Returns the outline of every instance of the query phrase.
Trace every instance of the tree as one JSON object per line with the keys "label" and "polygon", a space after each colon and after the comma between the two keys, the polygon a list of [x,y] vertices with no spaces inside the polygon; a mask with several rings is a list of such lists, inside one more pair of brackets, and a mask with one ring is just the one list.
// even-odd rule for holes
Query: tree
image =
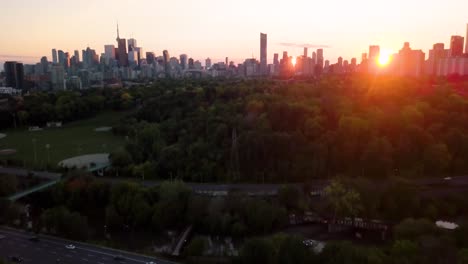
{"label": "tree", "polygon": [[302,242],[302,240],[297,237],[290,236],[286,236],[282,241],[279,248],[278,257],[278,264],[289,264],[304,263],[308,263],[310,251],[306,247]]}
{"label": "tree", "polygon": [[326,198],[333,211],[333,222],[335,222],[337,217],[353,217],[361,211],[361,206],[360,195],[354,189],[346,188],[343,184],[340,179],[334,179],[325,189]]}
{"label": "tree", "polygon": [[187,246],[184,253],[185,256],[203,256],[207,246],[207,240],[201,237],[194,237]]}
{"label": "tree", "polygon": [[410,264],[415,263],[417,259],[419,254],[419,250],[417,244],[411,241],[407,240],[398,240],[393,243],[393,244],[391,248],[390,255],[391,255],[392,263]]}
{"label": "tree", "polygon": [[265,239],[257,238],[253,238],[255,239],[250,239],[246,241],[242,247],[240,254],[240,259],[243,264],[260,264],[258,263],[267,264],[271,264],[276,263],[276,258],[274,252],[274,248],[271,242]]}
{"label": "tree", "polygon": [[467,248],[463,248],[458,251],[457,258],[458,259],[457,264],[468,264],[468,250]]}
{"label": "tree", "polygon": [[12,175],[0,175],[0,197],[2,197],[7,196],[16,192],[17,188],[17,180],[16,176]]}
{"label": "tree", "polygon": [[426,219],[416,219],[408,218],[403,221],[394,228],[394,234],[396,239],[401,240],[407,240],[414,241],[419,238],[426,235],[432,235],[436,234],[437,230],[435,224],[430,221]]}
{"label": "tree", "polygon": [[299,202],[301,197],[300,192],[296,187],[290,186],[283,186],[279,189],[278,194],[278,199],[281,205],[290,210],[293,209],[298,209],[299,207]]}

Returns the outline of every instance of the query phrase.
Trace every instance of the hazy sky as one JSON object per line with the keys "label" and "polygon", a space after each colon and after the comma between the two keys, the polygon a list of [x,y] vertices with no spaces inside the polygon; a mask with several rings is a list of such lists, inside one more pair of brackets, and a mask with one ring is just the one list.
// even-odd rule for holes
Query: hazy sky
{"label": "hazy sky", "polygon": [[207,56],[217,61],[227,57],[237,62],[252,56],[259,58],[259,32],[268,33],[268,63],[272,62],[273,54],[286,50],[293,55],[302,55],[302,48],[281,46],[280,42],[331,46],[325,50],[325,57],[333,62],[340,56],[349,59],[367,51],[369,44],[379,44],[382,49],[396,51],[402,47],[404,41],[409,41],[412,47],[427,51],[435,42],[449,43],[450,36],[457,34],[465,36],[468,19],[468,0],[462,0],[330,0],[324,1],[296,0],[139,0],[128,1],[122,0],[1,0],[0,22],[1,28],[0,61],[15,59],[28,63],[36,61],[45,54],[51,61],[51,49],[55,48],[71,52],[84,49],[88,45],[102,54],[104,44],[115,44],[117,19],[119,21],[121,38],[135,37],[145,51],[153,51],[160,55],[167,48],[172,57],[184,53],[203,62]]}

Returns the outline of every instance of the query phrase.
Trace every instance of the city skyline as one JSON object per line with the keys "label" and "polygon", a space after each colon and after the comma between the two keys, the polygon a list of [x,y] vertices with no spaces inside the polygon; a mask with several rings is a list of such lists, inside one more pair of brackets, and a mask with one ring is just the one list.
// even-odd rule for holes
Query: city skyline
{"label": "city skyline", "polygon": [[[71,1],[58,2],[51,0],[39,3],[25,0],[4,4],[5,15],[0,18],[0,22],[7,27],[4,33],[10,37],[0,48],[0,64],[8,60],[16,60],[28,63],[37,61],[44,54],[51,60],[50,49],[55,48],[71,52],[82,49],[88,46],[97,50],[98,54],[104,53],[104,45],[115,44],[115,24],[118,19],[120,26],[120,34],[127,39],[135,38],[145,50],[160,53],[167,49],[173,54],[186,54],[201,61],[208,57],[215,61],[222,61],[225,56],[238,63],[251,56],[259,59],[258,32],[268,33],[268,64],[272,63],[274,53],[288,51],[290,55],[295,56],[302,54],[304,46],[324,46],[326,57],[334,62],[340,56],[347,59],[354,57],[359,58],[361,53],[366,52],[369,45],[377,45],[391,53],[396,52],[406,40],[414,47],[426,51],[430,49],[434,43],[442,42],[449,46],[450,36],[457,35],[465,36],[466,17],[461,10],[468,8],[468,3],[454,3],[457,1],[446,1],[442,3],[431,1],[421,4],[395,1],[383,12],[378,12],[376,8],[380,6],[369,1],[355,1],[352,5],[348,3],[339,3],[343,8],[333,10],[332,5],[324,3],[314,5],[301,1],[292,1],[290,5],[302,8],[292,11],[289,20],[279,16],[285,11],[282,5],[260,1],[253,3],[242,1],[232,5],[229,13],[217,11],[226,9],[225,5],[209,0],[193,3],[154,3],[150,1],[140,1],[136,6],[146,8],[140,9],[139,16],[130,15],[125,9],[128,5],[120,1],[103,1],[93,4],[93,8],[88,11],[86,4],[75,7]],[[254,15],[267,6],[268,13],[264,13],[264,19],[253,19]],[[410,14],[416,15],[420,19],[410,19]],[[164,8],[165,14],[156,11]],[[112,11],[103,15],[103,10]],[[173,23],[163,23],[172,19]],[[95,27],[88,27],[91,22]]]}

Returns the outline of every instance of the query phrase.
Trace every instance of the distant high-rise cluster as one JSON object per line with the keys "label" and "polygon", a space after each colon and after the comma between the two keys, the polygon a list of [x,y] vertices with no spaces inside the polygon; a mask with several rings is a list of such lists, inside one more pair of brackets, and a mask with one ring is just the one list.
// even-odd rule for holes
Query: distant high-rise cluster
{"label": "distant high-rise cluster", "polygon": [[143,81],[160,78],[180,78],[205,76],[231,78],[263,78],[267,77],[290,78],[294,76],[315,77],[325,74],[346,74],[356,72],[375,74],[390,74],[398,76],[412,76],[416,77],[424,75],[440,76],[459,75],[468,75],[468,24],[465,36],[452,36],[447,47],[442,43],[436,43],[428,53],[428,58],[422,50],[412,49],[410,43],[406,42],[398,53],[388,55],[388,62],[382,59],[385,54],[378,45],[370,45],[368,52],[362,54],[359,63],[356,58],[346,59],[339,57],[335,64],[325,59],[323,47],[312,51],[310,46],[303,47],[303,52],[301,56],[294,57],[289,55],[287,50],[282,53],[274,53],[269,65],[268,60],[268,35],[260,32],[260,56],[258,61],[254,56],[237,65],[226,56],[224,60],[217,62],[208,57],[204,61],[204,65],[199,61],[184,54],[174,57],[170,56],[169,50],[163,50],[159,55],[154,52],[144,52],[135,38],[126,39],[121,37],[119,28],[117,24],[116,44],[109,44],[104,46],[104,53],[99,53],[89,47],[81,51],[75,50],[71,53],[58,49],[52,49],[52,61],[48,61],[47,57],[42,57],[39,62],[33,65],[24,65],[19,62],[9,61],[4,64],[4,78],[0,80],[0,84],[16,89],[59,90],[111,86],[122,86],[127,81]]}

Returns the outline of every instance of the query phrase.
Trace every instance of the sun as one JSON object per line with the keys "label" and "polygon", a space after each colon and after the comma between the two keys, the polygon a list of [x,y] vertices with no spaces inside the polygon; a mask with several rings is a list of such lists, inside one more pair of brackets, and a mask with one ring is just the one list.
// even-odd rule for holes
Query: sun
{"label": "sun", "polygon": [[379,56],[378,59],[378,64],[383,67],[383,66],[387,66],[390,63],[391,59],[391,54],[389,52],[383,51],[382,51]]}
{"label": "sun", "polygon": [[294,67],[296,64],[296,57],[292,57],[291,62]]}

